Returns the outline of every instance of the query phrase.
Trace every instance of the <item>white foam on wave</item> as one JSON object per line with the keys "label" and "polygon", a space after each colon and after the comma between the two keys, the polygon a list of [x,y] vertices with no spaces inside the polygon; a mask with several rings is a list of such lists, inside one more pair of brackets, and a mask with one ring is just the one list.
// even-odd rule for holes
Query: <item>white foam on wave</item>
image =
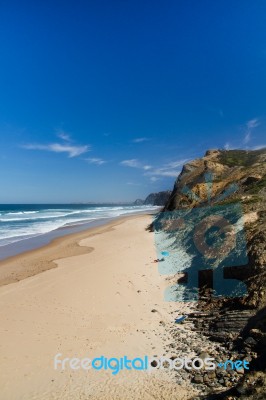
{"label": "white foam on wave", "polygon": [[[126,214],[130,214],[149,209],[155,209],[158,207],[146,206],[129,206],[125,207],[119,206],[113,206],[109,207],[96,207],[91,209],[67,210],[50,209],[48,210],[33,211],[8,213],[4,215],[13,214],[16,218],[5,218],[2,213],[0,220],[1,222],[0,231],[0,246],[12,243],[28,238],[44,234],[66,226],[80,225],[99,219],[114,218]],[[23,215],[26,213],[31,213],[32,217]]]}
{"label": "white foam on wave", "polygon": [[[15,217],[13,218],[10,217],[9,214],[2,215],[0,219],[0,222],[7,222],[26,221],[33,221],[37,219],[46,219],[59,218],[66,217],[71,215],[78,214],[82,212],[81,210],[77,211],[61,212],[56,211],[53,213],[44,213],[46,212],[41,213],[41,212],[36,215],[32,215],[32,217],[28,216],[23,213],[17,213]],[[7,218],[4,216],[8,216]]]}

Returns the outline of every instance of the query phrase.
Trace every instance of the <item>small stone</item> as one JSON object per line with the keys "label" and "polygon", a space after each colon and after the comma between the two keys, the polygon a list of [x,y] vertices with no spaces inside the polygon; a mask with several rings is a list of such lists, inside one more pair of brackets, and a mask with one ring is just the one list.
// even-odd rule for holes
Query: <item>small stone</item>
{"label": "small stone", "polygon": [[151,362],[151,366],[153,367],[157,367],[157,362],[155,360]]}
{"label": "small stone", "polygon": [[194,376],[193,380],[194,382],[199,384],[202,383],[203,383],[203,377],[200,375],[198,374]]}
{"label": "small stone", "polygon": [[172,360],[174,360],[179,357],[176,356],[171,356],[170,359]]}
{"label": "small stone", "polygon": [[250,346],[251,346],[251,347],[256,345],[257,343],[255,339],[251,337],[249,337],[244,341],[245,345]]}
{"label": "small stone", "polygon": [[204,360],[204,359],[209,357],[209,356],[206,352],[202,352],[197,356],[201,359]]}
{"label": "small stone", "polygon": [[210,380],[214,380],[216,377],[216,373],[213,371],[212,371],[208,373],[208,377]]}
{"label": "small stone", "polygon": [[243,375],[245,373],[244,368],[240,368],[242,369],[237,369],[237,373]]}

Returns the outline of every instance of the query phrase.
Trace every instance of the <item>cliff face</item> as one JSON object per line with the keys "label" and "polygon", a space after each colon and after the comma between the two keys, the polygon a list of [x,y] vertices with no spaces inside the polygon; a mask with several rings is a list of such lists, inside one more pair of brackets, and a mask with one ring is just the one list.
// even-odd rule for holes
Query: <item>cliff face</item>
{"label": "cliff face", "polygon": [[144,202],[145,205],[148,205],[165,206],[165,205],[168,201],[171,193],[171,191],[161,191],[163,192],[154,193],[150,193],[152,194],[148,195]]}
{"label": "cliff face", "polygon": [[[197,207],[207,203],[208,192],[207,187],[211,185],[211,204],[222,204],[220,197],[232,183],[238,186],[237,191],[227,196],[225,201],[240,201],[245,206],[249,203],[261,202],[265,198],[266,176],[266,149],[254,151],[234,150],[208,150],[203,158],[196,159],[184,165],[182,171],[176,181],[170,197],[164,209],[168,211],[183,208]],[[186,189],[190,189],[193,193],[185,193]],[[206,186],[206,177],[208,183]],[[247,209],[253,207],[246,207]]]}
{"label": "cliff face", "polygon": [[[195,314],[195,327],[198,331],[207,335],[211,340],[223,342],[229,350],[250,358],[251,362],[251,370],[266,370],[266,234],[265,230],[266,222],[266,149],[253,151],[235,150],[208,150],[203,158],[197,159],[185,164],[175,183],[169,199],[165,206],[164,211],[186,210],[209,206],[230,206],[236,203],[241,204],[242,210],[243,229],[247,248],[247,264],[241,267],[229,268],[224,268],[223,275],[224,279],[238,279],[245,283],[247,290],[247,295],[241,298],[214,298],[211,290],[205,292],[198,306],[202,314]],[[249,395],[255,387],[260,379],[262,390],[266,391],[266,374],[252,377],[252,373],[245,376],[235,389],[239,398],[264,398]],[[250,379],[257,380],[251,389],[249,382]],[[184,251],[189,251],[189,247],[185,246]],[[205,278],[207,282],[209,277],[206,273]]]}
{"label": "cliff face", "polygon": [[161,191],[163,192],[152,193],[147,196],[145,200],[139,199],[137,199],[134,203],[134,205],[145,205],[164,206],[168,202],[171,192],[172,191]]}
{"label": "cliff face", "polygon": [[[257,308],[266,306],[266,275],[265,271],[266,257],[266,238],[265,227],[266,217],[265,213],[266,209],[266,149],[254,151],[234,150],[208,150],[203,158],[194,160],[184,165],[181,173],[177,178],[172,192],[168,201],[164,207],[164,211],[170,211],[186,209],[194,209],[206,206],[225,206],[240,203],[243,211],[244,233],[246,238],[248,258],[248,268],[243,269],[241,278],[248,287],[248,295],[241,301],[247,306]],[[234,271],[224,271],[228,279],[233,278]]]}
{"label": "cliff face", "polygon": [[143,205],[144,204],[144,200],[140,199],[136,199],[138,200],[135,200],[134,205],[139,206],[139,205]]}

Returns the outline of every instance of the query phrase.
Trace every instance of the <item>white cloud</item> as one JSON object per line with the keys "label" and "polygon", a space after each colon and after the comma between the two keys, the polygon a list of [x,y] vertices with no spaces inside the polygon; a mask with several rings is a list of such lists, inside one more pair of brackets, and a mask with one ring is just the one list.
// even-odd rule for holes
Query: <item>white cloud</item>
{"label": "white cloud", "polygon": [[179,167],[187,162],[190,159],[182,159],[180,160],[174,161],[169,163],[164,166],[167,168],[171,168],[169,169]]}
{"label": "white cloud", "polygon": [[184,165],[189,159],[181,159],[179,160],[173,161],[163,165],[164,166],[156,168],[151,168],[145,175],[150,176],[157,177],[155,176],[175,177],[177,177],[179,175],[180,171],[179,167]]}
{"label": "white cloud", "polygon": [[100,158],[87,158],[86,161],[91,164],[101,165],[106,163],[107,161],[104,160]]}
{"label": "white cloud", "polygon": [[133,139],[132,142],[135,143],[140,143],[150,140],[146,137],[141,137],[139,138]]}
{"label": "white cloud", "polygon": [[146,165],[142,164],[139,160],[135,159],[128,159],[130,160],[125,160],[121,161],[121,165],[133,168],[137,168],[146,170],[150,170],[152,167],[150,165]]}
{"label": "white cloud", "polygon": [[128,159],[130,160],[125,160],[121,161],[121,165],[130,167],[135,168],[141,168],[141,163],[136,159]]}
{"label": "white cloud", "polygon": [[249,120],[246,124],[247,128],[250,129],[256,128],[256,127],[260,125],[260,123],[258,119],[259,118],[254,118],[256,119]]}
{"label": "white cloud", "polygon": [[256,118],[249,120],[245,125],[245,134],[243,140],[243,144],[246,144],[250,142],[251,138],[251,134],[253,129],[254,129],[260,125],[258,118]]}
{"label": "white cloud", "polygon": [[71,139],[70,135],[62,131],[59,131],[57,135],[59,138],[65,141],[66,141],[70,142],[71,140]]}
{"label": "white cloud", "polygon": [[22,146],[24,148],[30,150],[39,150],[48,151],[56,153],[67,153],[70,158],[76,157],[80,155],[89,151],[90,150],[90,146],[86,145],[82,146],[75,145],[71,145],[67,143],[62,144],[60,143],[54,143],[45,145],[39,144],[26,144]]}
{"label": "white cloud", "polygon": [[144,174],[147,175],[153,175],[169,177],[177,177],[179,175],[180,171],[181,170],[167,169],[163,167],[163,168],[152,169],[150,172]]}
{"label": "white cloud", "polygon": [[154,167],[150,165],[145,165],[138,160],[136,159],[128,159],[130,160],[125,160],[120,163],[121,165],[129,167],[142,169],[146,171],[143,175],[152,177],[154,183],[156,179],[156,176],[175,177],[179,175],[180,171],[179,167],[186,163],[189,159],[184,159],[173,161],[163,165],[162,167]]}
{"label": "white cloud", "polygon": [[160,178],[153,176],[150,178],[151,182],[155,182],[159,180],[160,180]]}
{"label": "white cloud", "polygon": [[245,135],[243,141],[244,144],[246,144],[250,141],[251,137],[251,133],[248,131]]}
{"label": "white cloud", "polygon": [[229,142],[226,142],[224,146],[225,151],[226,150],[230,150],[231,147]]}

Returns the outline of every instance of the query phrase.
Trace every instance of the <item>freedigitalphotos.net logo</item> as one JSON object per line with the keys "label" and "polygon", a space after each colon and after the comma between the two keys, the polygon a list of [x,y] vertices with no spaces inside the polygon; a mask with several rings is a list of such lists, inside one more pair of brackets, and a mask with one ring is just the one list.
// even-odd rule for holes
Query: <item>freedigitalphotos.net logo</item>
{"label": "freedigitalphotos.net logo", "polygon": [[124,370],[129,371],[136,370],[150,372],[156,370],[169,370],[167,369],[178,371],[182,369],[191,370],[203,370],[207,371],[214,370],[217,368],[221,368],[225,370],[229,368],[234,370],[245,369],[249,370],[249,362],[245,360],[238,360],[234,361],[230,360],[216,362],[214,358],[210,357],[203,358],[197,357],[192,358],[186,357],[151,357],[147,356],[141,357],[137,357],[130,359],[128,356],[108,358],[104,356],[96,357],[91,359],[86,357],[82,358],[75,357],[73,358],[63,358],[61,353],[57,353],[54,358],[54,370],[65,370],[69,369],[74,370],[84,370],[86,371],[93,370],[97,371],[110,370],[113,376]]}
{"label": "freedigitalphotos.net logo", "polygon": [[[227,279],[224,274],[226,269],[239,266],[246,266],[248,260],[247,256],[242,207],[240,203],[234,202],[222,205],[213,204],[212,189],[212,175],[208,173],[205,177],[205,184],[207,196],[207,204],[200,204],[200,198],[188,188],[184,187],[182,192],[193,200],[199,203],[197,207],[158,213],[154,221],[154,236],[159,261],[158,265],[159,273],[163,275],[175,276],[177,274],[184,274],[183,283],[178,283],[167,288],[165,294],[165,301],[195,301],[199,299],[200,289],[204,287],[212,289],[214,296],[235,297],[241,297],[247,293],[246,285],[235,276]],[[237,185],[231,184],[215,201],[220,202],[237,190]]]}

